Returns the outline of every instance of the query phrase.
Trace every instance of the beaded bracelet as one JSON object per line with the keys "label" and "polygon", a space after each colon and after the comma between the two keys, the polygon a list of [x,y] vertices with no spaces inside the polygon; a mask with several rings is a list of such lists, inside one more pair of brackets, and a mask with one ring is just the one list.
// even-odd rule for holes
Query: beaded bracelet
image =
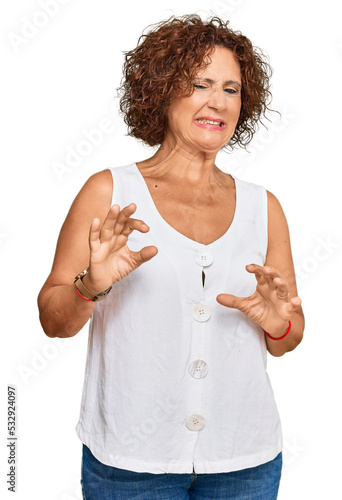
{"label": "beaded bracelet", "polygon": [[291,329],[291,322],[289,319],[289,326],[287,332],[282,336],[278,338],[275,338],[273,337],[268,333],[264,330],[264,332],[268,338],[269,338],[276,341],[280,340],[286,337],[290,331]]}

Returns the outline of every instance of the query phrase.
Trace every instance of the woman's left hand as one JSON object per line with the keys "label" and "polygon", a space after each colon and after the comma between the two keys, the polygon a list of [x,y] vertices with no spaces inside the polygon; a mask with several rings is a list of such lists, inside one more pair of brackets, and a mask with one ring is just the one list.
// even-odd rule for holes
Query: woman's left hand
{"label": "woman's left hand", "polygon": [[288,285],[278,270],[269,266],[261,266],[254,264],[246,265],[246,270],[255,275],[257,282],[256,290],[250,297],[239,297],[228,294],[221,294],[217,296],[217,301],[224,306],[238,309],[255,322],[271,335],[275,337],[279,337],[283,335],[288,328],[288,323],[294,312],[300,309],[301,301],[300,297],[289,297],[289,289]]}

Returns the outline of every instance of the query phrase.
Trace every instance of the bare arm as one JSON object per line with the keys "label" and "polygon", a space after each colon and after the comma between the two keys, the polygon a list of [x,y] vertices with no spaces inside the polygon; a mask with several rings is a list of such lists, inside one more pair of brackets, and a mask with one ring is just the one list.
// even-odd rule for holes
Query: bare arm
{"label": "bare arm", "polygon": [[122,209],[116,205],[111,206],[113,186],[109,169],[94,175],[87,181],[75,199],[60,232],[53,264],[51,272],[38,296],[38,303],[41,324],[48,337],[70,337],[76,335],[90,318],[96,306],[96,302],[88,302],[80,298],[73,283],[74,276],[89,266],[89,273],[82,279],[88,290],[95,294],[103,291],[121,279],[140,265],[154,256],[157,252],[156,247],[145,247],[139,252],[131,252],[127,245],[128,238],[134,229],[146,233],[149,229],[144,222],[131,217],[136,209],[134,203]]}
{"label": "bare arm", "polygon": [[302,341],[304,326],[304,317],[301,305],[301,300],[297,295],[297,290],[288,228],[285,216],[279,202],[271,193],[267,192],[268,200],[268,247],[265,266],[250,264],[245,267],[247,271],[255,275],[257,282],[257,287],[255,293],[249,297],[238,297],[228,294],[220,294],[217,298],[218,302],[228,307],[237,308],[258,324],[273,337],[278,338],[287,332],[289,319],[292,325],[290,333],[281,340],[273,340],[265,335],[268,351],[274,356],[281,356],[287,352],[293,350]]}
{"label": "bare arm", "polygon": [[[280,356],[289,351],[295,349],[302,339],[304,330],[305,323],[304,316],[300,301],[297,296],[297,290],[295,273],[292,256],[289,231],[285,215],[279,202],[275,196],[268,192],[268,248],[265,266],[270,266],[279,272],[279,277],[273,272],[275,283],[280,291],[281,296],[289,294],[287,302],[295,307],[291,312],[291,331],[283,340],[273,341],[266,336],[267,347],[269,352],[274,356]],[[274,336],[280,336],[276,332]]]}

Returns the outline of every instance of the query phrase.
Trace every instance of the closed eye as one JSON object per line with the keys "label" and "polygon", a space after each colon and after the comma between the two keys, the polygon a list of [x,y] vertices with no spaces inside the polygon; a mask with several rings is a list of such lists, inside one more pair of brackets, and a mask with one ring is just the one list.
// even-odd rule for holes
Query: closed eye
{"label": "closed eye", "polygon": [[[238,94],[239,92],[238,90],[231,88],[226,88],[228,89],[224,89],[224,91],[225,93],[235,95],[233,94]],[[198,90],[207,90],[208,88],[207,86],[200,84],[193,84],[194,88]]]}

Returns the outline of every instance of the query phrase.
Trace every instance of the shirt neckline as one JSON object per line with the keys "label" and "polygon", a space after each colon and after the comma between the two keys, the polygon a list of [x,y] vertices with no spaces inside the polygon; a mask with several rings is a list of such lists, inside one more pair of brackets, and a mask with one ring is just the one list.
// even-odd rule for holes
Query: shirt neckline
{"label": "shirt neckline", "polygon": [[235,184],[235,195],[236,199],[235,208],[233,219],[230,225],[225,233],[217,239],[210,243],[206,245],[190,238],[186,236],[177,230],[166,221],[162,216],[158,210],[155,204],[151,194],[148,188],[147,184],[136,163],[131,164],[142,182],[142,183],[146,196],[151,208],[156,214],[159,220],[168,231],[179,238],[188,243],[199,246],[202,248],[209,248],[220,243],[224,239],[231,235],[233,229],[234,229],[240,208],[240,201],[239,184],[237,179],[233,175],[229,174],[233,179]]}

